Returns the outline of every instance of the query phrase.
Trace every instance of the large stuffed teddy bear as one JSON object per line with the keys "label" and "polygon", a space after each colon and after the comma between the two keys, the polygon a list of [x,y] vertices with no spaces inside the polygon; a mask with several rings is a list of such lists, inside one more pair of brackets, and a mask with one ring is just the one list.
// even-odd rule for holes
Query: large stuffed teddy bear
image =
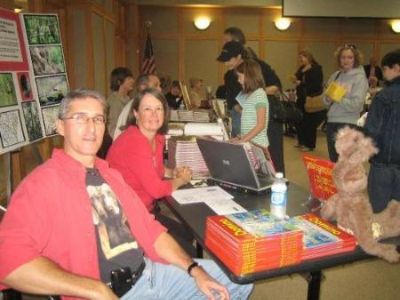
{"label": "large stuffed teddy bear", "polygon": [[357,239],[359,244],[365,252],[383,258],[389,262],[399,262],[400,256],[395,245],[380,243],[379,240],[400,235],[400,202],[393,200],[389,203],[385,210],[377,214],[374,214],[371,207],[366,189],[367,185],[367,176],[364,164],[370,157],[378,152],[371,139],[366,137],[360,132],[349,127],[345,127],[338,132],[335,147],[339,157],[338,161],[333,170],[333,179],[337,189],[337,193],[329,198],[321,209],[321,216],[326,219],[332,220],[336,219],[339,226],[353,233]]}

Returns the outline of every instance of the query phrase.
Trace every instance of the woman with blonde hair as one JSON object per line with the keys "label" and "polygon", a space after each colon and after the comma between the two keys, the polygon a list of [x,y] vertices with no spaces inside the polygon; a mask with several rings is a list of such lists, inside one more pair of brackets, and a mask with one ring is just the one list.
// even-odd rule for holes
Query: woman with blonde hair
{"label": "woman with blonde hair", "polygon": [[[347,125],[356,128],[359,117],[364,105],[368,89],[368,82],[361,64],[362,55],[355,45],[351,44],[346,44],[343,46],[339,47],[335,54],[339,70],[333,73],[330,77],[327,83],[328,88],[325,92],[323,99],[328,108],[327,118],[327,143],[330,160],[336,162],[339,157],[335,149],[335,136],[340,129]],[[341,90],[342,97],[335,97],[333,91]],[[334,86],[336,88],[330,88]]]}

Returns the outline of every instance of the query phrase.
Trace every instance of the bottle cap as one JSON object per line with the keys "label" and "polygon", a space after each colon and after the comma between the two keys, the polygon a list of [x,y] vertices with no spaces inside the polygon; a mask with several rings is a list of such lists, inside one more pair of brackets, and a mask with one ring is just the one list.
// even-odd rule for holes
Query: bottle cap
{"label": "bottle cap", "polygon": [[281,179],[283,178],[283,173],[281,172],[277,172],[275,175],[276,178]]}

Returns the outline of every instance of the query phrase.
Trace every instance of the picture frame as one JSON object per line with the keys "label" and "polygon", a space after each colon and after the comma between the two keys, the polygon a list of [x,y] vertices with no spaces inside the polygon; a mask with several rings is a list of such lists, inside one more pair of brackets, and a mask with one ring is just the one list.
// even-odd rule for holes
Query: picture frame
{"label": "picture frame", "polygon": [[22,122],[19,109],[5,111],[0,113],[0,135],[1,145],[3,149],[11,147],[15,145],[20,144],[26,141],[22,126]]}
{"label": "picture frame", "polygon": [[37,88],[39,101],[42,107],[45,106],[59,104],[64,97],[68,92],[69,88],[66,75],[64,74],[60,75],[43,77],[35,77]]}
{"label": "picture frame", "polygon": [[29,49],[31,57],[32,64],[35,76],[54,74],[65,73],[66,69],[65,70],[65,65],[63,51],[61,45],[48,45],[44,46],[36,45],[34,46],[30,46]]}
{"label": "picture frame", "polygon": [[45,131],[45,135],[47,136],[51,136],[57,134],[56,127],[56,122],[58,118],[58,115],[59,105],[52,105],[54,106],[50,106],[44,107],[42,109],[42,113]]}
{"label": "picture frame", "polygon": [[14,82],[13,75],[10,71],[6,73],[0,73],[0,107],[4,107],[17,105],[17,96],[16,94]]}
{"label": "picture frame", "polygon": [[48,44],[60,44],[61,42],[60,32],[58,19],[57,15],[30,14],[24,14],[23,16],[28,42],[29,45]]}
{"label": "picture frame", "polygon": [[32,83],[31,81],[29,72],[16,72],[17,76],[19,89],[22,102],[27,101],[32,101],[33,99]]}
{"label": "picture frame", "polygon": [[22,102],[22,108],[26,127],[29,141],[34,141],[43,138],[43,136],[42,129],[39,117],[39,110],[38,105],[36,101],[24,101],[26,102]]}

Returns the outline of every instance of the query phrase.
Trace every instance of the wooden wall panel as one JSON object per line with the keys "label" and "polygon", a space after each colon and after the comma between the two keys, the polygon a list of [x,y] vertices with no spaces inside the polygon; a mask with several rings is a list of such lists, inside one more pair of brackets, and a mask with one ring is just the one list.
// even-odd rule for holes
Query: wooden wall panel
{"label": "wooden wall panel", "polygon": [[93,45],[97,45],[93,47],[94,71],[94,89],[106,95],[108,91],[107,84],[107,70],[105,64],[105,43],[103,31],[103,18],[96,13],[92,13],[91,18],[92,22],[93,34]]}
{"label": "wooden wall panel", "polygon": [[160,74],[164,74],[169,75],[173,79],[179,79],[178,72],[178,44],[176,40],[166,40],[158,39],[153,42],[153,47],[155,55],[155,59],[157,70]]}
{"label": "wooden wall panel", "polygon": [[[245,34],[249,38],[254,35],[258,35],[260,33],[259,26],[261,15],[261,9],[224,9],[225,19],[225,28],[233,26],[241,28]],[[222,36],[222,31],[221,34]]]}
{"label": "wooden wall panel", "polygon": [[141,23],[139,24],[140,28],[143,28],[144,22],[148,20],[152,21],[151,32],[155,35],[161,33],[178,33],[178,21],[177,8],[161,7],[156,7],[150,6],[152,7],[144,7],[140,9],[140,19]]}
{"label": "wooden wall panel", "polygon": [[71,88],[87,87],[87,73],[89,69],[87,55],[87,43],[77,41],[86,41],[87,33],[85,23],[85,11],[76,9],[71,14],[72,40],[76,42],[70,43],[71,51],[73,54],[73,63],[72,72],[70,80]]}
{"label": "wooden wall panel", "polygon": [[339,23],[336,19],[320,18],[305,18],[300,21],[304,23],[304,30],[303,37],[306,38],[334,39],[337,38],[339,30]]}
{"label": "wooden wall panel", "polygon": [[218,63],[216,60],[218,50],[218,46],[216,41],[197,40],[190,40],[185,43],[185,79],[188,81],[189,78],[194,77],[200,78],[204,80],[204,85],[206,86],[211,85],[214,89],[218,86],[219,82],[218,77]]}
{"label": "wooden wall panel", "polygon": [[[105,79],[105,85],[107,86],[106,91],[108,92],[110,91],[109,86],[110,74],[112,70],[116,67],[122,66],[126,66],[123,64],[121,65],[117,65],[115,61],[115,51],[120,51],[120,49],[115,49],[114,45],[115,33],[115,25],[111,22],[104,20],[105,46],[105,58],[106,62]],[[123,55],[121,52],[121,56]]]}
{"label": "wooden wall panel", "polygon": [[295,72],[297,68],[297,43],[288,41],[265,41],[266,56],[266,60],[272,67],[275,70],[281,81],[284,89],[292,85],[288,77]]}

